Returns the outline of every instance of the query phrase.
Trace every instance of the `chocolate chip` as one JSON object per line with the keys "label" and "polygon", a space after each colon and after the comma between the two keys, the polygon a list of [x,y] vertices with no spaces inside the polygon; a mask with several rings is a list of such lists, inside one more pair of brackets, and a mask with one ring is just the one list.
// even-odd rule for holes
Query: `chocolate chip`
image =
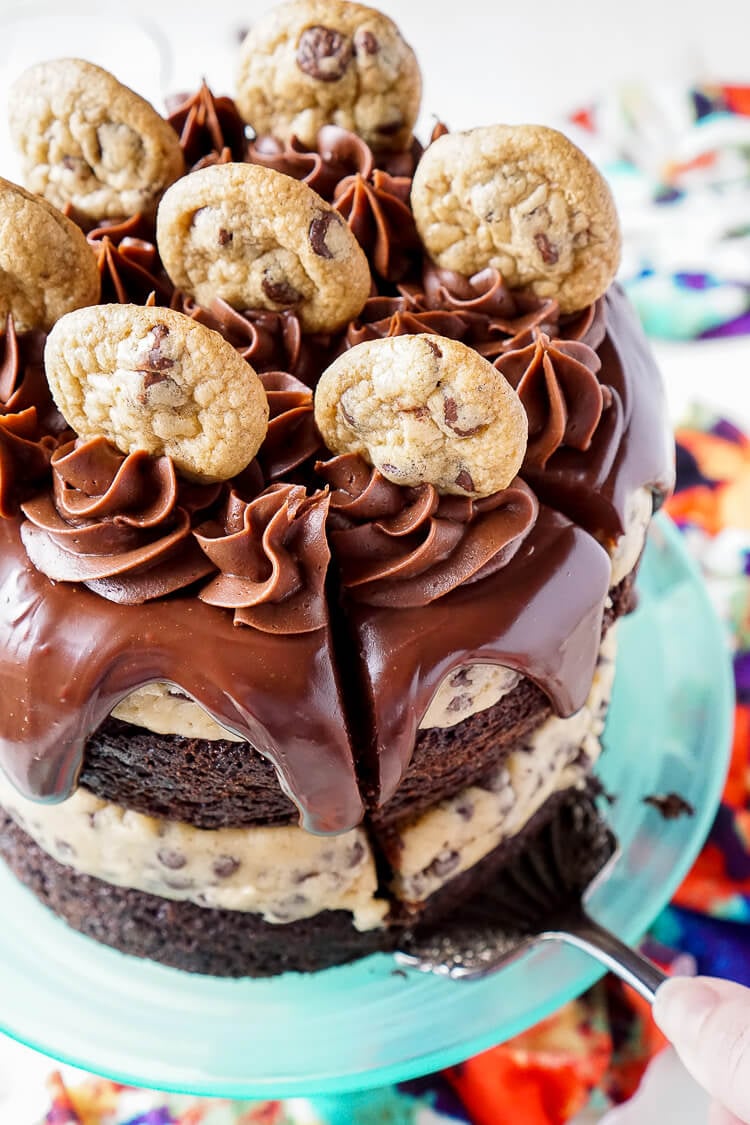
{"label": "chocolate chip", "polygon": [[185,855],[177,850],[167,849],[160,849],[157,853],[157,859],[163,866],[173,870],[178,870],[184,867],[187,863],[187,859]]}
{"label": "chocolate chip", "polygon": [[273,914],[276,919],[280,921],[292,921],[299,913],[294,908],[306,905],[308,901],[307,897],[302,894],[294,894],[283,901],[278,908],[273,909]]}
{"label": "chocolate chip", "polygon": [[170,877],[163,880],[164,886],[173,890],[183,891],[191,889],[194,885],[194,881],[190,878]]}
{"label": "chocolate chip", "polygon": [[456,696],[448,703],[446,710],[451,713],[461,712],[468,709],[472,703],[472,696],[465,693]]}
{"label": "chocolate chip", "polygon": [[213,873],[217,878],[224,879],[231,877],[240,868],[240,861],[231,856],[220,856],[214,862],[212,866]]}
{"label": "chocolate chip", "polygon": [[650,795],[643,798],[644,803],[657,809],[665,820],[672,820],[684,816],[693,816],[695,811],[692,805],[677,793],[669,793],[665,795]]}
{"label": "chocolate chip", "polygon": [[456,806],[456,811],[460,818],[465,821],[470,821],[474,814],[474,806],[470,801],[466,800]]}
{"label": "chocolate chip", "polygon": [[498,793],[502,792],[510,787],[511,780],[510,775],[507,769],[503,768],[493,774],[486,780],[482,782],[482,788],[486,789],[491,792]]}
{"label": "chocolate chip", "polygon": [[430,348],[437,358],[442,358],[443,354],[442,351],[436,342],[432,340],[425,336],[424,343]]}
{"label": "chocolate chip", "polygon": [[557,247],[550,243],[547,237],[544,233],[540,232],[534,236],[534,241],[540,253],[545,264],[552,265],[557,263],[559,259],[559,252]]}
{"label": "chocolate chip", "polygon": [[360,50],[369,55],[373,55],[377,53],[379,49],[379,44],[375,36],[370,30],[364,29],[360,29],[355,34],[354,39],[355,49]]}
{"label": "chocolate chip", "polygon": [[463,429],[456,425],[458,418],[458,408],[457,404],[453,398],[447,397],[444,400],[444,417],[446,425],[451,429],[459,436],[464,437],[471,436],[479,432],[482,427],[477,426],[467,429]]}
{"label": "chocolate chip", "polygon": [[336,30],[320,25],[305,28],[299,40],[296,57],[297,66],[305,73],[318,80],[326,82],[337,81],[343,76],[353,56],[353,50],[351,40]]}
{"label": "chocolate chip", "polygon": [[[147,365],[144,369],[144,374],[162,372],[172,368],[175,361],[161,352],[161,343],[169,334],[169,327],[162,323],[157,323],[151,330],[152,343],[146,358]],[[158,382],[158,378],[151,381]]]}
{"label": "chocolate chip", "polygon": [[382,467],[383,472],[387,472],[393,476],[399,476],[403,477],[405,474],[405,470],[391,463],[384,463]]}
{"label": "chocolate chip", "polygon": [[459,864],[460,860],[460,856],[458,852],[452,851],[446,853],[442,853],[425,869],[425,873],[439,878],[443,878],[452,872]]}
{"label": "chocolate chip", "polygon": [[298,303],[302,299],[302,295],[286,280],[275,280],[266,272],[262,280],[262,289],[271,301],[278,304],[286,306],[292,306]]}
{"label": "chocolate chip", "polygon": [[349,412],[345,406],[342,399],[339,402],[339,410],[347,424],[351,429],[356,430],[357,426],[355,419]]}
{"label": "chocolate chip", "polygon": [[474,492],[475,488],[473,480],[468,471],[464,469],[460,471],[456,478],[455,483],[461,488],[468,492]]}
{"label": "chocolate chip", "polygon": [[77,162],[75,158],[69,155],[64,155],[62,158],[61,163],[64,168],[68,170],[74,170],[77,166]]}
{"label": "chocolate chip", "polygon": [[218,239],[219,245],[223,247],[233,241],[233,232],[229,231],[224,228],[220,228],[218,235]]}
{"label": "chocolate chip", "polygon": [[450,686],[471,686],[473,682],[468,668],[461,668],[452,674],[449,680]]}
{"label": "chocolate chip", "polygon": [[356,841],[348,851],[347,856],[347,865],[350,869],[356,867],[362,860],[365,854],[365,848],[361,841]]}
{"label": "chocolate chip", "polygon": [[54,847],[59,857],[71,858],[75,856],[76,852],[73,846],[66,841],[60,838],[56,838],[54,841]]}
{"label": "chocolate chip", "polygon": [[409,413],[419,420],[423,420],[431,417],[430,411],[428,407],[423,405],[403,411],[405,413]]}
{"label": "chocolate chip", "polygon": [[331,223],[340,221],[334,212],[323,212],[313,219],[310,225],[308,234],[309,240],[313,250],[317,255],[331,260],[334,256],[326,243],[325,238]]}
{"label": "chocolate chip", "polygon": [[[153,386],[164,381],[168,378],[164,373],[158,370],[150,370],[143,369],[139,373],[143,375],[143,388],[148,389]],[[146,402],[146,397],[139,395],[138,398],[144,405]]]}
{"label": "chocolate chip", "polygon": [[454,399],[447,397],[444,401],[444,418],[446,423],[450,426],[458,420],[458,408]]}

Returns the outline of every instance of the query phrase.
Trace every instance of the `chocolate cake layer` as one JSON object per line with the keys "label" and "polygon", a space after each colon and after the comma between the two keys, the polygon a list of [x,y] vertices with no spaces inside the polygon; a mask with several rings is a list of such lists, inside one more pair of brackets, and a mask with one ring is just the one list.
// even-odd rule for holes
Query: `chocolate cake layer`
{"label": "chocolate cake layer", "polygon": [[0,810],[0,854],[14,873],[42,902],[76,930],[116,949],[192,972],[224,976],[270,976],[286,971],[313,971],[359,958],[389,945],[393,938],[383,929],[361,933],[354,928],[348,911],[325,912],[306,920],[280,925],[266,923],[257,915],[209,909],[111,885],[61,865],[39,848],[7,815]]}
{"label": "chocolate cake layer", "polygon": [[[80,783],[97,796],[148,815],[183,821],[202,828],[236,827],[297,823],[297,808],[280,788],[274,767],[246,743],[226,740],[212,741],[152,733],[110,717],[88,742]],[[552,708],[543,692],[528,680],[523,680],[494,706],[475,714],[454,727],[419,730],[412,763],[396,794],[383,808],[373,813],[373,820],[381,827],[397,821],[407,814],[411,818],[439,800],[453,795],[490,772],[511,748],[549,717]],[[611,604],[605,612],[605,627],[634,607],[634,571],[611,592]]]}
{"label": "chocolate cake layer", "polygon": [[[192,972],[223,976],[268,976],[287,971],[315,971],[362,957],[374,952],[395,950],[405,926],[414,924],[416,915],[397,903],[390,925],[363,932],[355,930],[348,911],[326,911],[311,918],[284,924],[271,924],[252,914],[210,909],[112,885],[62,865],[46,853],[0,809],[0,854],[18,879],[35,894],[37,898],[75,930],[124,952]],[[422,916],[432,922],[461,907],[468,897],[481,891],[487,880],[524,847],[537,830],[549,820],[563,800],[577,800],[577,792],[552,796],[517,836],[505,842],[472,869],[459,876],[429,900]]]}

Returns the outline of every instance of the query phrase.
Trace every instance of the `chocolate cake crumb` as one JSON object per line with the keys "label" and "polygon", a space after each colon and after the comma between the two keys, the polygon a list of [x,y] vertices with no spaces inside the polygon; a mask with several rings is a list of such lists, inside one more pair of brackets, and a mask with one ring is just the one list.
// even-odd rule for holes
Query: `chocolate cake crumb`
{"label": "chocolate cake crumb", "polygon": [[644,803],[657,809],[665,820],[674,820],[684,816],[693,816],[695,811],[694,807],[680,795],[675,793],[670,793],[665,795],[649,795],[643,798]]}

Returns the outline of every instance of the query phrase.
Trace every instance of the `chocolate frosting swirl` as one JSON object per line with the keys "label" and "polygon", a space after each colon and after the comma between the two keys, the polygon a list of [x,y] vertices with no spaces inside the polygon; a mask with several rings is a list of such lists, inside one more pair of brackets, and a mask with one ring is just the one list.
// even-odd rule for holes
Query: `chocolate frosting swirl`
{"label": "chocolate frosting swirl", "polygon": [[332,358],[334,347],[331,336],[324,334],[303,336],[298,318],[292,311],[236,310],[221,299],[215,299],[209,309],[198,305],[192,297],[177,290],[172,301],[172,307],[214,330],[220,332],[259,373],[283,370],[292,374],[306,383],[312,384]]}
{"label": "chocolate frosting swirl", "polygon": [[515,388],[528,416],[529,434],[524,467],[543,470],[552,454],[563,444],[584,452],[588,450],[603,410],[612,400],[611,390],[601,387],[597,376],[602,364],[596,352],[586,344],[579,341],[552,340],[544,333],[539,333],[535,342],[520,350],[507,352],[496,360],[494,365]]}
{"label": "chocolate frosting swirl", "polygon": [[259,375],[268,399],[270,417],[267,432],[257,456],[266,480],[273,481],[290,476],[323,450],[322,442],[315,424],[312,391],[308,386],[287,372],[273,371]]}
{"label": "chocolate frosting swirl", "polygon": [[234,609],[234,624],[249,625],[264,632],[285,634],[313,632],[325,626],[328,620],[325,596],[325,581],[330,555],[325,533],[330,496],[320,491],[309,497],[303,487],[286,484],[274,484],[252,500],[246,501],[234,490],[230,493],[222,521],[204,526],[194,534],[199,545],[220,573],[198,594],[201,600],[211,605]]}
{"label": "chocolate frosting swirl", "polygon": [[100,437],[84,441],[77,439],[58,448],[51,458],[52,492],[38,495],[21,505],[26,520],[21,526],[21,539],[34,566],[53,581],[80,582],[109,600],[125,604],[138,604],[173,593],[208,575],[213,568],[191,537],[192,517],[213,505],[220,492],[221,485],[199,486],[178,481],[170,457],[153,457],[141,450],[125,456]]}
{"label": "chocolate frosting swirl", "polygon": [[51,455],[57,441],[51,436],[41,436],[36,408],[32,406],[19,412],[0,414],[0,518],[7,519],[17,514],[20,502],[27,496],[32,494],[47,479]]}
{"label": "chocolate frosting swirl", "polygon": [[414,285],[400,286],[401,292],[416,310],[450,310],[461,314],[467,326],[465,341],[490,360],[505,352],[529,346],[541,330],[551,336],[569,339],[580,339],[596,350],[604,338],[606,329],[602,301],[574,315],[562,317],[556,300],[538,297],[528,292],[508,289],[498,271],[490,267],[469,278],[452,271],[441,269],[428,262],[423,273],[421,288]]}
{"label": "chocolate frosting swirl", "polygon": [[556,301],[539,298],[531,294],[507,289],[498,271],[490,268],[468,279],[459,274],[429,265],[425,269],[421,284],[403,281],[398,287],[399,297],[377,295],[369,298],[358,317],[347,326],[346,345],[350,347],[367,340],[398,335],[432,332],[465,342],[491,361],[509,351],[519,350],[533,344],[539,332],[567,340],[579,340],[595,350],[601,344],[606,330],[603,303],[599,302],[573,316],[561,317]]}
{"label": "chocolate frosting swirl", "polygon": [[66,423],[53,402],[44,372],[43,357],[46,334],[38,330],[16,334],[13,317],[8,314],[5,329],[0,338],[1,358],[0,363],[0,518],[8,519],[17,514],[20,502],[40,487],[48,476],[50,458],[59,436],[66,428]]}
{"label": "chocolate frosting swirl", "polygon": [[192,170],[212,163],[244,160],[247,146],[244,123],[231,97],[215,96],[204,81],[193,95],[179,95],[168,100],[169,113],[168,120],[179,136],[186,166]]}
{"label": "chocolate frosting swirl", "polygon": [[431,484],[406,489],[390,482],[356,454],[346,454],[316,466],[317,472],[332,486],[330,540],[341,571],[343,584],[353,599],[374,606],[414,607],[429,604],[457,588],[493,574],[511,560],[536,520],[538,505],[532,492],[518,479],[511,487],[479,500],[455,496],[440,496]]}
{"label": "chocolate frosting swirl", "polygon": [[376,168],[367,178],[359,172],[340,181],[334,193],[334,206],[343,216],[368,257],[377,274],[388,281],[397,281],[403,278],[416,262],[421,248],[418,232],[408,203],[411,187],[411,179],[407,177],[395,177]]}
{"label": "chocolate frosting swirl", "polygon": [[101,277],[101,302],[144,304],[150,294],[154,294],[159,304],[169,304],[175,290],[161,263],[155,243],[153,223],[139,213],[116,223],[104,224],[91,230],[87,236],[90,245],[94,248]]}
{"label": "chocolate frosting swirl", "polygon": [[13,317],[8,314],[4,333],[0,333],[0,413],[7,414],[21,412],[33,407],[36,411],[39,432],[56,435],[66,430],[67,424],[53,401],[44,370],[44,350],[47,333],[37,330],[21,333],[16,332]]}
{"label": "chocolate frosting swirl", "polygon": [[345,178],[357,175],[368,181],[377,168],[391,177],[411,179],[423,150],[416,137],[408,150],[396,153],[380,153],[376,156],[364,140],[354,133],[335,125],[325,125],[319,130],[315,148],[310,149],[295,136],[285,143],[270,135],[261,135],[248,145],[247,160],[273,169],[303,181],[329,202],[333,202],[337,185]]}

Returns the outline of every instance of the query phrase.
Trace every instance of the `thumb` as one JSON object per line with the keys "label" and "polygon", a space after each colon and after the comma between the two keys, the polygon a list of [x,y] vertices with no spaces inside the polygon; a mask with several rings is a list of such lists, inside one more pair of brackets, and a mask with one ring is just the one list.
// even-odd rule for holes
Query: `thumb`
{"label": "thumb", "polygon": [[673,978],[665,982],[657,991],[653,1012],[656,1023],[673,1044],[686,1067],[699,1084],[743,1121],[750,1121],[750,989],[725,981],[700,978]]}

